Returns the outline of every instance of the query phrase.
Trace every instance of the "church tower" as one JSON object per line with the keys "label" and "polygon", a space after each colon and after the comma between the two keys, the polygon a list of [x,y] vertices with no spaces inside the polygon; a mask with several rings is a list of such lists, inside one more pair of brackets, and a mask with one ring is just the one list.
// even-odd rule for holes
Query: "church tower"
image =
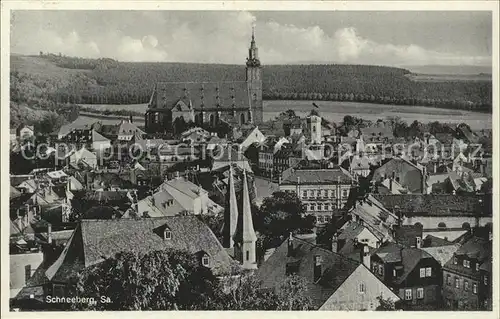
{"label": "church tower", "polygon": [[235,189],[234,183],[233,170],[232,164],[230,164],[229,177],[229,234],[229,238],[228,242],[229,244],[229,248],[234,248],[234,237],[236,236],[236,232],[238,219],[238,207]]}
{"label": "church tower", "polygon": [[253,225],[253,221],[251,212],[251,208],[248,185],[247,178],[245,169],[243,172],[243,189],[242,226],[242,238],[241,249],[242,265],[244,269],[257,269],[256,250],[256,243],[257,239],[255,231]]}
{"label": "church tower", "polygon": [[248,90],[250,94],[251,106],[251,112],[253,123],[258,124],[263,122],[263,112],[262,89],[262,73],[260,61],[258,55],[258,49],[256,45],[255,38],[255,31],[253,27],[252,32],[252,37],[249,50],[249,55],[246,62],[246,81],[248,86]]}

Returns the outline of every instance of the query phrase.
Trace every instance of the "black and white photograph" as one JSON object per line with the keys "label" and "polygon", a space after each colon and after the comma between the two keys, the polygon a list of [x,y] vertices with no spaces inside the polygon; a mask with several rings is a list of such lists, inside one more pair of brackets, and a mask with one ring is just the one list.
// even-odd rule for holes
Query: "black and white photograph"
{"label": "black and white photograph", "polygon": [[2,313],[39,312],[212,310],[217,311],[434,311],[437,318],[458,311],[480,312],[480,319],[498,316],[497,213],[498,135],[498,55],[498,9],[493,1],[479,1],[465,9],[453,10],[455,1],[430,9],[380,9],[367,1],[355,10],[330,3],[307,10],[289,1],[283,10],[272,2],[246,7],[218,2],[207,8],[202,5],[131,7],[114,2],[112,6],[71,9],[53,4],[20,8],[2,3],[2,57],[2,278],[9,279],[9,295]]}

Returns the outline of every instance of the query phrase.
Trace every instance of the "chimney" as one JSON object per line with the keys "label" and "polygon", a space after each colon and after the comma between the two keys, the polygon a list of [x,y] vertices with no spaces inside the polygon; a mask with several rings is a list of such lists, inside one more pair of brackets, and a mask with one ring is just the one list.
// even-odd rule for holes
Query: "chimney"
{"label": "chimney", "polygon": [[422,238],[418,236],[417,238],[416,236],[416,248],[419,248],[420,250],[421,246]]}
{"label": "chimney", "polygon": [[52,225],[49,223],[47,227],[48,227],[47,230],[47,242],[50,244],[52,244]]}
{"label": "chimney", "polygon": [[337,234],[334,234],[332,237],[332,241],[331,248],[332,252],[336,253],[337,251],[338,253],[338,238]]}
{"label": "chimney", "polygon": [[133,117],[131,113],[129,116],[129,123],[133,123]]}
{"label": "chimney", "polygon": [[293,237],[292,232],[289,233],[288,244],[288,251],[287,256],[293,256],[293,248],[294,250],[293,241]]}
{"label": "chimney", "polygon": [[315,255],[314,258],[314,271],[313,277],[314,275],[313,282],[317,283],[316,282],[321,278],[322,270],[322,257],[319,255]]}
{"label": "chimney", "polygon": [[369,249],[367,245],[363,245],[362,254],[362,261],[365,266],[366,266],[369,270],[371,266],[370,263],[370,256]]}

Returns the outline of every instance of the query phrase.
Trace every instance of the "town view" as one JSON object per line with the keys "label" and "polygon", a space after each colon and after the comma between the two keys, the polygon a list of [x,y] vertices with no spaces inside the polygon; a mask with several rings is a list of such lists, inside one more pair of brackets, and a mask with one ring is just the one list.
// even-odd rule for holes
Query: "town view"
{"label": "town view", "polygon": [[[10,89],[10,184],[9,219],[10,311],[163,310],[208,310],[491,311],[493,307],[493,148],[491,40],[492,16],[489,12],[292,12],[34,11],[16,11],[11,16]],[[416,31],[411,21],[424,25]]]}

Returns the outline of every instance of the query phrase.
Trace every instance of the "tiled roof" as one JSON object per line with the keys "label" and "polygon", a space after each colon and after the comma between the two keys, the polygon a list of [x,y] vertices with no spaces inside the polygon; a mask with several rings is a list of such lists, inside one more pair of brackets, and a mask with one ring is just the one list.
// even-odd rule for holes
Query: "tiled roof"
{"label": "tiled roof", "polygon": [[[83,220],[75,231],[70,243],[66,246],[72,249],[65,249],[59,258],[46,272],[47,278],[59,281],[67,281],[78,267],[88,267],[103,261],[103,258],[108,258],[114,256],[119,252],[128,252],[142,254],[157,250],[172,249],[182,250],[192,254],[202,251],[207,253],[211,259],[211,269],[215,275],[231,274],[239,268],[238,264],[229,256],[208,226],[194,216],[178,216],[171,217],[132,219],[100,220]],[[167,227],[171,230],[172,234],[170,241],[163,239],[163,232]]]}
{"label": "tiled roof", "polygon": [[359,235],[365,228],[365,227],[355,222],[352,222],[347,225],[347,227],[343,229],[341,233],[339,234],[338,239],[341,240],[353,239]]}
{"label": "tiled roof", "polygon": [[397,276],[394,280],[394,284],[401,284],[406,278],[413,270],[421,259],[433,258],[430,254],[420,249],[416,248],[412,248],[404,247],[398,244],[390,242],[387,242],[375,251],[373,255],[377,255],[384,263],[400,263],[403,267],[403,272]]}
{"label": "tiled roof", "polygon": [[422,234],[423,228],[416,225],[405,225],[399,226],[395,225],[393,229],[394,229],[394,238],[398,244],[400,244],[406,247],[416,247],[416,238],[419,237],[422,239]]}
{"label": "tiled roof", "polygon": [[201,109],[203,103],[203,108],[208,109],[212,108],[231,109],[234,103],[236,108],[248,108],[250,105],[250,96],[247,83],[243,81],[233,81],[231,82],[161,82],[157,84],[155,91],[156,99],[154,99],[152,107],[171,109],[180,101],[187,105],[191,105],[195,109]]}
{"label": "tiled roof", "polygon": [[312,169],[296,170],[290,174],[287,178],[282,181],[283,185],[297,185],[297,178],[301,179],[300,180],[300,184],[336,184],[339,182],[342,184],[350,184],[354,181],[352,177],[344,168],[337,168],[333,169]]}
{"label": "tiled roof", "polygon": [[[311,298],[315,307],[319,308],[342,284],[361,264],[344,256],[322,248],[311,243],[294,237],[293,240],[294,245],[293,252],[293,256],[288,257],[288,240],[285,240],[263,264],[259,268],[255,273],[255,275],[265,288],[274,288],[279,286],[286,279],[286,265],[292,263],[298,266],[297,275],[304,278],[308,281],[308,294]],[[320,278],[317,282],[313,282],[314,260],[314,256],[321,256],[322,260],[322,274]]]}
{"label": "tiled roof", "polygon": [[487,195],[461,195],[439,194],[405,194],[387,195],[373,194],[373,197],[381,203],[388,210],[393,211],[396,207],[407,216],[474,216],[478,215],[485,216],[492,216],[492,203],[491,196]]}
{"label": "tiled roof", "polygon": [[444,246],[429,247],[423,248],[421,249],[428,253],[435,259],[439,262],[441,266],[445,265],[453,256],[453,255],[457,250],[459,247],[459,245],[453,244]]}
{"label": "tiled roof", "polygon": [[439,247],[453,245],[453,243],[449,241],[439,237],[437,237],[433,235],[428,235],[424,238],[423,242],[422,247],[426,248],[433,247]]}
{"label": "tiled roof", "polygon": [[23,194],[22,193],[14,187],[12,186],[10,186],[10,198],[11,200],[19,197]]}
{"label": "tiled roof", "polygon": [[[466,256],[467,258],[479,260],[480,264],[491,260],[492,252],[492,242],[483,238],[475,236],[471,236],[455,253],[455,255],[460,256]],[[466,268],[460,263],[455,265],[452,258],[444,265],[444,268],[452,270],[458,272],[467,274],[471,276],[479,276],[475,269],[470,268]]]}

